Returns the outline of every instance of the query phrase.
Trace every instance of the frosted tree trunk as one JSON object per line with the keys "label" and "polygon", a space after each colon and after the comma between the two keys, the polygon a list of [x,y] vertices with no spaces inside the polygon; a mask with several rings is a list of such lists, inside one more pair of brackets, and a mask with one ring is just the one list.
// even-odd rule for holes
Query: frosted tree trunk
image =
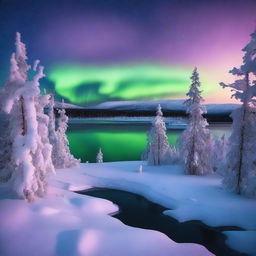
{"label": "frosted tree trunk", "polygon": [[[245,127],[246,113],[247,115],[248,102],[244,102],[242,108],[242,118],[241,122],[242,124],[240,134],[241,142],[240,140],[239,158],[238,172],[237,183],[237,193],[240,194],[241,192],[241,174],[243,161],[244,155],[244,139]],[[247,91],[249,88],[249,75],[247,72],[245,76],[246,85]]]}

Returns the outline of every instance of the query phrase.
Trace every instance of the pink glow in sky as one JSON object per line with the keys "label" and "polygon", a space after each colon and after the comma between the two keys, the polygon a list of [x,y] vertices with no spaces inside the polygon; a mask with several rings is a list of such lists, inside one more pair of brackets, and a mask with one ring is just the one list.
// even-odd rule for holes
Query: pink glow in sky
{"label": "pink glow in sky", "polygon": [[[233,67],[239,65],[242,59],[242,54],[241,50],[249,40],[249,36],[256,27],[256,0],[220,0],[212,1],[196,0],[192,1],[188,0],[159,0],[137,1],[133,0],[113,1],[76,1],[64,0],[61,7],[56,1],[30,1],[29,5],[22,5],[18,0],[14,0],[0,7],[0,13],[3,22],[0,23],[0,37],[5,39],[6,49],[11,48],[14,33],[19,30],[28,43],[29,52],[31,57],[39,57],[46,67],[46,72],[50,73],[53,66],[64,63],[87,65],[107,64],[107,65],[138,62],[147,63],[163,63],[192,70],[195,65],[199,68],[202,84],[213,88],[212,92],[206,95],[207,102],[230,102],[230,94],[227,89],[223,90],[218,84],[222,82],[228,82],[235,79],[227,73]],[[8,62],[7,51],[0,53],[0,58]],[[14,20],[8,14],[8,10],[12,12]],[[33,10],[41,10],[39,14]]]}

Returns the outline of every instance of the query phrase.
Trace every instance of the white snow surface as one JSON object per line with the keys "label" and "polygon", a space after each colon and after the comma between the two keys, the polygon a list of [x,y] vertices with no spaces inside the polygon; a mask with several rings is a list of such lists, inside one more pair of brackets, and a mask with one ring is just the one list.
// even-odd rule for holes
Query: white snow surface
{"label": "white snow surface", "polygon": [[[113,188],[140,194],[149,200],[171,209],[164,212],[164,213],[182,222],[193,220],[199,220],[210,226],[216,227],[221,226],[237,226],[246,230],[244,231],[229,231],[224,233],[228,236],[228,245],[233,248],[251,255],[256,255],[256,247],[251,244],[252,239],[256,245],[256,236],[251,235],[256,231],[256,200],[252,199],[229,192],[224,189],[221,183],[221,177],[217,174],[213,174],[206,176],[184,175],[181,166],[148,166],[146,162],[138,161],[130,162],[118,162],[98,164],[82,164],[75,170],[86,176],[86,184],[96,187]],[[67,179],[68,173],[63,171],[61,175],[63,180]],[[143,172],[138,174],[138,168],[143,165]],[[235,232],[240,235],[234,236]],[[248,240],[244,237],[251,237]],[[240,237],[245,238],[240,241]]]}
{"label": "white snow surface", "polygon": [[[22,256],[61,255],[110,256],[131,256],[140,256],[144,255],[151,256],[188,255],[195,256],[214,255],[201,245],[187,243],[177,244],[165,235],[157,231],[141,229],[127,226],[110,215],[118,211],[118,207],[110,201],[77,194],[71,191],[87,189],[95,185],[106,187],[119,187],[125,190],[129,190],[146,195],[158,202],[158,197],[165,194],[163,187],[159,182],[161,194],[153,194],[158,190],[157,186],[150,187],[155,183],[152,178],[168,175],[167,169],[159,169],[144,167],[145,173],[138,174],[137,170],[141,162],[118,162],[116,163],[85,164],[69,169],[58,170],[56,175],[52,174],[49,178],[49,187],[47,196],[32,203],[28,203],[23,200],[14,199],[11,193],[7,190],[6,185],[0,185],[0,255],[9,256],[17,255]],[[173,206],[177,201],[170,198],[170,202]]]}
{"label": "white snow surface", "polygon": [[240,252],[244,252],[250,255],[256,256],[256,230],[253,231],[224,231],[223,233],[228,236],[227,244],[234,249]]}
{"label": "white snow surface", "polygon": [[[182,167],[177,165],[168,166],[148,166],[146,162],[138,161],[132,161],[128,162],[118,162],[98,164],[81,164],[78,168],[74,168],[74,170],[86,175],[86,182],[92,186],[99,187],[119,189],[139,194],[145,197],[149,200],[171,209],[166,211],[165,214],[174,217],[180,221],[199,220],[211,226],[238,226],[245,229],[252,230],[256,230],[256,200],[234,194],[225,190],[221,183],[221,177],[216,174],[206,176],[184,175]],[[142,175],[138,175],[137,171],[140,165],[144,166]],[[61,176],[65,177],[64,170]]]}

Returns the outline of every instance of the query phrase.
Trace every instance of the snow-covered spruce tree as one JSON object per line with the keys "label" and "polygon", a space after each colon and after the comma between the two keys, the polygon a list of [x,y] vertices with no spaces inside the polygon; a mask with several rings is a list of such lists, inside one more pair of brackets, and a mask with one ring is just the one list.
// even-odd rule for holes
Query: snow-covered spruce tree
{"label": "snow-covered spruce tree", "polygon": [[223,169],[224,175],[223,183],[226,188],[239,194],[243,194],[252,197],[256,197],[256,135],[255,131],[256,125],[256,112],[255,108],[256,82],[252,80],[255,79],[256,73],[256,30],[251,36],[251,41],[242,49],[245,53],[243,59],[243,64],[238,68],[233,68],[230,73],[241,78],[230,84],[219,83],[223,87],[230,87],[233,93],[232,97],[236,98],[242,103],[241,107],[233,111],[231,115],[233,120],[232,131],[228,144],[228,150],[226,159],[226,163]]}
{"label": "snow-covered spruce tree", "polygon": [[169,148],[168,138],[167,137],[166,132],[166,128],[160,104],[157,107],[157,109],[156,116],[153,123],[152,122],[152,127],[150,132],[149,135],[150,136],[148,140],[149,141],[148,160],[148,164],[151,165],[157,165],[166,164],[167,160],[166,159]]}
{"label": "snow-covered spruce tree", "polygon": [[206,128],[208,124],[206,120],[201,114],[206,113],[206,108],[200,104],[203,100],[201,95],[201,91],[199,89],[200,86],[199,75],[196,67],[193,71],[191,78],[192,82],[189,92],[186,94],[189,98],[183,103],[187,106],[187,112],[189,115],[189,121],[188,125],[186,129],[182,134],[180,138],[180,148],[182,156],[184,160],[185,166],[185,173],[189,174],[200,175],[204,175],[209,173],[212,171],[211,162],[211,151],[212,145],[211,136],[208,129]]}
{"label": "snow-covered spruce tree", "polygon": [[62,157],[61,155],[62,151],[59,151],[57,147],[58,147],[58,138],[56,130],[56,122],[54,110],[54,95],[52,94],[50,94],[49,102],[46,109],[47,109],[47,114],[49,118],[48,129],[49,135],[49,139],[50,143],[52,146],[52,158],[55,168],[61,168],[59,163],[60,162],[56,160]]}
{"label": "snow-covered spruce tree", "polygon": [[220,136],[222,137],[216,139],[214,142],[212,156],[212,163],[213,171],[215,171],[219,173],[220,174],[222,174],[222,170],[223,170],[222,166],[226,159],[227,147],[227,140],[225,135]]}
{"label": "snow-covered spruce tree", "polygon": [[[23,82],[27,80],[27,72],[30,68],[26,61],[27,59],[26,53],[26,49],[25,45],[21,42],[21,38],[20,33],[16,33],[16,40],[15,44],[16,48],[16,53],[12,55],[11,61],[9,78],[8,79],[1,91],[1,119],[3,131],[1,131],[0,140],[0,181],[8,181],[11,175],[10,170],[12,169],[8,167],[10,163],[12,151],[12,143],[13,139],[10,135],[10,130],[9,126],[10,118],[8,114],[4,110],[5,106],[4,105],[4,100],[12,96],[16,91],[18,89],[23,86]],[[16,75],[17,69],[21,79],[17,79],[17,73]],[[16,61],[16,63],[12,62]],[[14,66],[17,65],[18,67]]]}
{"label": "snow-covered spruce tree", "polygon": [[48,118],[44,114],[43,109],[47,99],[40,96],[39,81],[44,75],[42,66],[40,66],[32,81],[28,79],[27,72],[30,68],[27,64],[26,50],[25,45],[21,42],[20,33],[16,34],[16,53],[13,52],[10,63],[10,74],[8,80],[3,89],[2,93],[3,99],[2,110],[6,112],[8,117],[8,128],[9,132],[7,140],[10,142],[11,148],[10,160],[6,165],[10,174],[9,183],[14,191],[19,197],[24,198],[30,201],[34,200],[35,196],[43,196],[46,191],[46,183],[45,179],[47,171],[53,171],[53,166],[51,160],[51,146],[48,140]]}
{"label": "snow-covered spruce tree", "polygon": [[149,151],[150,151],[151,135],[151,130],[147,132],[147,144],[146,149],[142,152],[141,156],[141,160],[143,161],[147,161],[148,159]]}
{"label": "snow-covered spruce tree", "polygon": [[47,106],[47,112],[49,119],[49,127],[48,125],[49,133],[49,139],[51,144],[53,145],[55,144],[57,139],[56,130],[55,118],[54,109],[54,95],[52,94],[50,94],[49,102]]}
{"label": "snow-covered spruce tree", "polygon": [[[67,115],[65,113],[65,109],[63,108],[58,110],[58,114],[59,116],[57,120],[56,141],[52,140],[53,146],[52,158],[53,162],[55,168],[68,168],[73,167],[79,164],[80,160],[75,158],[70,152],[69,147],[69,143],[66,134],[68,119]],[[53,136],[54,132],[52,129],[52,134]]]}
{"label": "snow-covered spruce tree", "polygon": [[178,164],[182,163],[182,159],[181,161],[180,156],[179,148],[177,146],[171,145],[170,146],[166,154],[165,160],[166,162],[166,164]]}
{"label": "snow-covered spruce tree", "polygon": [[100,148],[97,154],[96,158],[96,162],[99,163],[103,163],[103,154],[101,150],[101,148]]}

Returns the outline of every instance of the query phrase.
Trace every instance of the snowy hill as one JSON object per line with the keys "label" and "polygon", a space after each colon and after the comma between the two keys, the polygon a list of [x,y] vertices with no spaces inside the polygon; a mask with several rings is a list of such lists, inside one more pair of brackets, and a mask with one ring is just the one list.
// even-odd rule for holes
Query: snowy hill
{"label": "snowy hill", "polygon": [[[184,100],[158,100],[154,101],[112,101],[104,102],[92,107],[87,107],[91,109],[109,110],[113,110],[134,111],[155,111],[156,108],[158,104],[161,104],[163,111],[182,111],[182,112],[186,110],[186,108],[183,103],[184,103]],[[207,113],[210,114],[228,114],[232,112],[233,110],[239,106],[239,104],[206,104]]]}
{"label": "snowy hill", "polygon": [[[166,100],[144,101],[111,101],[103,102],[93,106],[85,107],[80,106],[73,104],[67,103],[63,103],[56,101],[54,106],[57,108],[62,108],[73,109],[79,109],[102,110],[106,110],[129,111],[154,111],[159,103],[164,111],[175,111],[186,112],[186,107],[184,104],[184,100],[180,99],[178,100]],[[238,104],[205,104],[208,114],[229,114],[240,105]]]}

